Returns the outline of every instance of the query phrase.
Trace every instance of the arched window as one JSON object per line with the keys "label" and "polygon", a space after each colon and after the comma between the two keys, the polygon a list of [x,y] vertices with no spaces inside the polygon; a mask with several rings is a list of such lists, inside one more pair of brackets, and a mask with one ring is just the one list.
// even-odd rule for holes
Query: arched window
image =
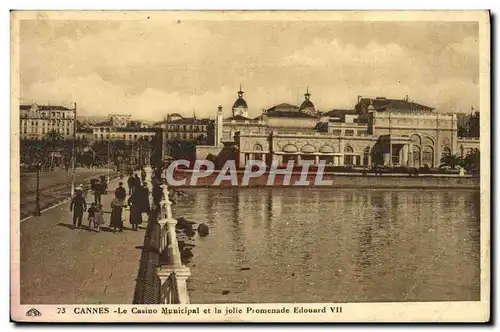
{"label": "arched window", "polygon": [[420,167],[421,165],[421,151],[420,147],[416,146],[413,146],[413,152],[412,150],[413,160],[413,166],[416,167]]}
{"label": "arched window", "polygon": [[421,139],[419,135],[415,134],[412,134],[410,140],[411,138],[412,143],[417,145],[421,145]]}
{"label": "arched window", "polygon": [[434,149],[430,146],[425,146],[422,151],[422,164],[424,165],[428,165],[429,167],[433,167],[434,163]]}
{"label": "arched window", "polygon": [[254,145],[253,150],[256,151],[263,151],[263,147],[259,144],[258,143]]}
{"label": "arched window", "polygon": [[366,166],[370,166],[369,164],[370,148],[371,147],[366,147],[363,152],[363,164]]}
{"label": "arched window", "polygon": [[353,154],[352,156],[353,151],[352,147],[348,145],[346,145],[344,149],[345,156],[344,157],[344,164],[347,165],[354,165],[354,159]]}

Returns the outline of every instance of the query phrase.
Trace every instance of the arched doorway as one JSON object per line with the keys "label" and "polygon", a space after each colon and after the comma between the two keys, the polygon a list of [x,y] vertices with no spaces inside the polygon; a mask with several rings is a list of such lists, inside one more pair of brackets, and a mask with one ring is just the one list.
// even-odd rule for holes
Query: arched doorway
{"label": "arched doorway", "polygon": [[353,165],[354,165],[354,158],[352,154],[353,152],[353,150],[351,146],[347,145],[344,150],[344,165],[348,166]]}
{"label": "arched doorway", "polygon": [[424,146],[423,150],[422,151],[422,165],[426,165],[429,167],[434,167],[434,151],[433,147],[429,146]]}
{"label": "arched doorway", "polygon": [[414,144],[412,152],[413,158],[413,166],[416,167],[420,167],[421,165],[421,150],[419,146],[415,146]]}

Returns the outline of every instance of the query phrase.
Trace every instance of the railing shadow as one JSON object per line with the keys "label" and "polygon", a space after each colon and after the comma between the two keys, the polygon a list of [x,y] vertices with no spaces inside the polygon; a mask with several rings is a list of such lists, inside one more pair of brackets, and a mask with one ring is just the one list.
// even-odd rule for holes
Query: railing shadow
{"label": "railing shadow", "polygon": [[160,230],[157,221],[157,213],[152,211],[149,216],[148,223],[145,234],[144,243],[141,248],[142,252],[136,280],[136,285],[134,293],[133,304],[160,304],[160,288],[161,284],[156,272],[156,269],[159,264],[159,254],[158,254]]}

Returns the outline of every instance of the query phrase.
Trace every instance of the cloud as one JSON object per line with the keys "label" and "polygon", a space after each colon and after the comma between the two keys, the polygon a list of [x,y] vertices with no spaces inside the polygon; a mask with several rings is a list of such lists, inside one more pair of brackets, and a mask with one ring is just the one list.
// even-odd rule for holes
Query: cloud
{"label": "cloud", "polygon": [[251,115],[258,115],[262,109],[284,102],[300,105],[307,85],[311,89],[313,102],[321,110],[353,107],[358,95],[403,98],[407,94],[416,101],[444,109],[468,107],[478,101],[478,75],[479,67],[477,38],[472,28],[454,24],[428,24],[418,23],[394,25],[384,23],[278,22],[260,22],[188,21],[183,23],[154,21],[60,21],[34,20],[21,23],[21,51],[20,58],[21,98],[28,102],[68,104],[76,100],[83,115],[129,112],[137,117],[156,119],[162,118],[168,112],[178,112],[190,116],[195,108],[197,116],[213,116],[218,105],[222,105],[227,115],[236,97],[236,91],[242,82]]}
{"label": "cloud", "polygon": [[373,41],[367,44],[363,47],[358,47],[352,44],[346,44],[336,39],[332,41],[326,41],[316,38],[312,44],[301,50],[296,51],[292,55],[285,57],[284,64],[292,65],[324,66],[332,63],[336,63],[360,65],[369,63],[384,64],[389,64],[397,60],[405,55],[404,51],[399,45],[393,44],[379,44]]}

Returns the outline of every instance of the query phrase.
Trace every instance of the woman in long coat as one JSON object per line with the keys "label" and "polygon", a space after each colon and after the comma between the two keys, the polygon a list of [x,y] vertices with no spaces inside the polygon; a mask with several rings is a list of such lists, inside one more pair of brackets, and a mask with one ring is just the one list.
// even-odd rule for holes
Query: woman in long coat
{"label": "woman in long coat", "polygon": [[140,202],[139,198],[139,194],[136,190],[129,198],[128,200],[128,204],[130,208],[130,222],[132,226],[132,230],[137,231],[138,227],[138,225],[142,223],[142,211]]}
{"label": "woman in long coat", "polygon": [[111,210],[110,227],[113,228],[114,233],[118,227],[120,232],[123,231],[123,216],[122,218],[123,207],[122,203],[120,200],[114,199],[111,204],[112,212]]}

